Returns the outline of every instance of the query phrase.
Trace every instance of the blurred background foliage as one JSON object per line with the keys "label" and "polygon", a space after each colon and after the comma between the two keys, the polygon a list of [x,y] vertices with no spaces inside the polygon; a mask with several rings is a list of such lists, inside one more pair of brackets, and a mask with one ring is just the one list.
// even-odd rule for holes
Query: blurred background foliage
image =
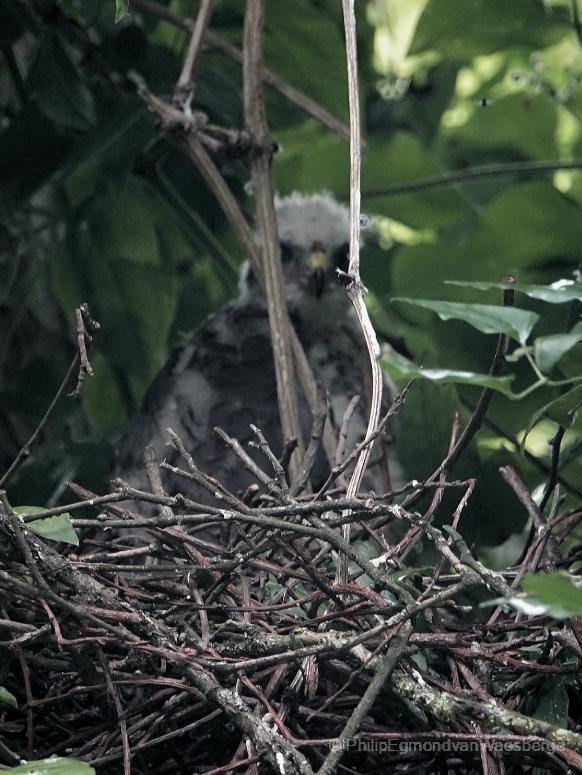
{"label": "blurred background foliage", "polygon": [[[106,487],[112,447],[171,349],[213,310],[235,294],[241,252],[217,204],[192,165],[179,152],[172,137],[163,134],[137,94],[127,72],[136,71],[156,95],[171,97],[190,36],[136,4],[118,25],[113,0],[11,0],[0,7],[0,471],[5,470],[44,413],[74,353],[74,308],[86,301],[102,327],[91,350],[95,377],[86,381],[81,400],[64,399],[35,451],[8,485],[13,504],[51,505],[63,498],[68,478],[99,490]],[[376,218],[376,234],[369,237],[362,264],[371,309],[380,334],[401,337],[417,363],[486,373],[497,342],[462,323],[441,321],[430,311],[390,301],[397,296],[497,304],[500,293],[445,285],[446,280],[495,281],[513,272],[521,282],[546,283],[572,276],[580,262],[582,239],[582,172],[563,168],[541,175],[531,168],[538,161],[572,162],[581,158],[582,44],[576,0],[358,0],[359,48],[367,153],[363,161],[363,208]],[[487,425],[453,474],[480,479],[465,522],[474,541],[494,548],[524,527],[524,511],[498,473],[499,465],[512,463],[533,489],[544,484],[554,426],[548,419],[527,438],[528,457],[520,456],[516,444],[534,412],[561,393],[557,388],[540,390],[521,402],[495,397]],[[347,123],[348,118],[341,4],[335,0],[269,1],[265,35],[265,65]],[[278,192],[329,190],[343,200],[348,194],[348,149],[345,142],[271,88],[267,88],[268,119],[279,148],[273,170]],[[420,479],[432,471],[447,451],[453,414],[475,404],[479,389],[418,382],[401,417],[400,452],[408,476]],[[241,66],[210,47],[203,50],[194,103],[215,125],[242,127]],[[548,305],[519,296],[518,304],[541,314],[536,335],[567,332],[580,314],[572,304]],[[243,42],[241,0],[216,0],[210,29],[238,47]],[[222,173],[250,218],[254,208],[245,165],[235,158],[216,157]],[[565,435],[562,476],[573,483],[582,481],[580,423]],[[582,373],[580,344],[559,361],[559,375]],[[160,3],[190,20],[199,5],[193,0]],[[478,167],[489,171],[460,181],[452,173]],[[518,363],[515,389],[523,388],[530,378]],[[444,176],[438,184],[422,185],[433,176]],[[512,171],[501,174],[499,165],[512,163]]]}

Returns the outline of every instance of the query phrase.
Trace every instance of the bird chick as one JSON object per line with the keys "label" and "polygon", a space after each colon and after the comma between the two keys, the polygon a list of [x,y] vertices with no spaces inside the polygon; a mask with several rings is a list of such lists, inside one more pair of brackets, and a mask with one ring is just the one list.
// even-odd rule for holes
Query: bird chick
{"label": "bird chick", "polygon": [[[249,425],[258,425],[277,455],[282,447],[276,385],[266,304],[250,267],[246,262],[241,269],[238,298],[211,315],[191,336],[188,342],[172,355],[148,389],[141,410],[117,446],[114,473],[136,488],[148,487],[143,464],[143,447],[152,443],[158,458],[178,465],[178,454],[168,443],[167,427],[174,429],[200,469],[215,478],[232,493],[242,493],[253,483],[252,476],[214,431],[215,425],[239,440],[258,464],[269,471],[259,452],[246,446],[255,437]],[[369,366],[364,341],[353,310],[338,280],[337,270],[347,271],[349,243],[349,214],[347,208],[325,193],[308,195],[294,194],[275,201],[288,311],[314,373],[325,384],[330,400],[331,420],[339,424],[352,397],[358,393],[362,399],[350,425],[349,445],[362,437],[366,427]],[[168,492],[179,491],[198,501],[208,502],[209,495],[189,480],[164,482]],[[305,400],[300,401],[300,419],[305,437],[309,434],[312,419]],[[321,483],[329,470],[322,455],[313,470],[314,487]],[[378,478],[377,490],[385,489]]]}

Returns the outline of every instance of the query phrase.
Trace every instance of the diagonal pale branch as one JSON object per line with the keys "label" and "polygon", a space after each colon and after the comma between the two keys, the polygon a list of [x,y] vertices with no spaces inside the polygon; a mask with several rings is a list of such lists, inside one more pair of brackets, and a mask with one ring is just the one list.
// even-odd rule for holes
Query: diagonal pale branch
{"label": "diagonal pale branch", "polygon": [[[360,208],[360,184],[361,152],[359,100],[355,14],[354,9],[354,0],[342,0],[346,43],[350,120],[350,246],[347,293],[356,313],[366,342],[372,374],[372,392],[366,437],[371,434],[378,423],[381,409],[383,381],[378,361],[380,353],[378,342],[364,302],[364,288],[361,282],[359,266]],[[347,490],[347,497],[353,497],[357,493],[365,472],[371,452],[371,444],[363,448],[359,456]],[[348,557],[342,554],[338,559],[338,567],[336,579],[340,585],[348,582]],[[343,525],[343,537],[348,543],[350,539],[350,523]],[[350,512],[346,511],[343,516],[347,516]]]}
{"label": "diagonal pale branch", "polygon": [[204,37],[213,9],[214,0],[202,0],[198,14],[194,25],[188,50],[181,73],[176,85],[174,95],[175,101],[179,104],[184,104],[187,100],[191,100],[191,96],[194,88],[196,69],[200,56]]}
{"label": "diagonal pale branch", "polygon": [[264,0],[247,0],[245,13],[244,36],[244,103],[246,127],[253,139],[255,149],[250,158],[250,171],[256,203],[258,227],[262,252],[262,264],[275,369],[282,432],[284,443],[295,438],[298,443],[297,451],[292,455],[290,469],[292,480],[296,479],[299,472],[299,459],[305,454],[299,418],[299,402],[291,347],[290,326],[285,297],[284,282],[270,168],[273,150],[273,144],[268,132],[264,105],[260,72],[262,53],[262,37],[264,21]]}

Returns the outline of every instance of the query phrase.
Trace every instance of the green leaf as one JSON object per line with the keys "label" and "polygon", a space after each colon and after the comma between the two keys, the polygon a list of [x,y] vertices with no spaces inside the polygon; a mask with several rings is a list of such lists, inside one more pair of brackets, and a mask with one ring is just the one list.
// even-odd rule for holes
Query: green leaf
{"label": "green leaf", "polygon": [[556,42],[569,31],[570,23],[566,9],[553,6],[551,16],[541,0],[460,0],[430,0],[419,21],[410,50],[410,54],[418,54],[427,49],[436,49],[449,59],[468,60],[480,55],[496,53],[507,47],[522,47],[530,50]]}
{"label": "green leaf", "polygon": [[440,383],[446,383],[465,384],[490,388],[502,393],[508,397],[512,397],[510,386],[513,376],[494,377],[489,375],[470,372],[441,369],[423,369],[390,348],[388,357],[383,357],[380,361],[381,367],[395,379],[414,378],[421,378]]}
{"label": "green leaf", "polygon": [[115,0],[116,5],[115,22],[116,23],[120,22],[125,16],[129,14],[129,0]]}
{"label": "green leaf", "polygon": [[58,168],[68,149],[66,139],[57,133],[55,126],[34,104],[27,104],[10,122],[6,130],[0,133],[0,183],[4,195],[15,209],[21,201],[41,188]]}
{"label": "green leaf", "polygon": [[[454,168],[464,167],[470,159],[471,166],[497,162],[506,159],[541,159],[554,157],[556,150],[555,134],[558,121],[557,105],[544,94],[532,95],[526,102],[522,91],[498,98],[484,110],[478,103],[472,105],[468,120],[457,127],[450,128],[447,132],[450,145],[451,162]],[[487,184],[494,186],[496,181],[490,179]],[[472,188],[475,190],[479,183],[475,182]]]}
{"label": "green leaf", "polygon": [[0,703],[14,707],[19,707],[15,696],[4,687],[0,685]]}
{"label": "green leaf", "polygon": [[11,768],[3,771],[9,775],[95,775],[95,770],[88,764],[84,762],[70,759],[56,757],[35,761],[31,761],[26,764]]}
{"label": "green leaf", "polygon": [[544,681],[538,689],[537,694],[537,706],[533,714],[534,717],[541,720],[558,727],[567,727],[568,723],[568,713],[569,699],[566,687],[569,677],[565,676],[556,676],[550,681]]}
{"label": "green leaf", "polygon": [[94,378],[85,382],[82,392],[81,399],[87,418],[92,426],[100,430],[108,430],[119,428],[127,418],[123,406],[123,402],[115,376],[110,364],[99,351],[91,353],[91,361],[94,372]]}
{"label": "green leaf", "polygon": [[[337,3],[314,3],[309,0],[294,0],[292,13],[287,3],[267,3],[264,36],[264,57],[270,68],[344,120],[348,118],[345,53],[341,15]],[[301,55],[297,56],[297,42],[301,40]]]}
{"label": "green leaf", "polygon": [[[582,301],[582,282],[565,279],[561,279],[549,285],[523,284],[517,283],[511,286],[516,291],[523,293],[527,296],[553,304],[561,304],[573,301]],[[448,284],[473,288],[479,290],[489,290],[495,288],[508,288],[509,286],[503,283],[483,282],[444,281]]]}
{"label": "green leaf", "polygon": [[[50,540],[63,542],[77,546],[79,545],[79,539],[71,523],[71,516],[67,513],[27,522],[25,527],[37,535]],[[15,513],[22,515],[25,514],[33,514],[44,511],[43,507],[27,506],[21,506],[14,509]]]}
{"label": "green leaf", "polygon": [[110,185],[107,197],[103,197],[95,209],[93,217],[93,230],[97,244],[108,254],[123,258],[140,265],[159,265],[160,257],[155,227],[156,211],[156,202],[144,185],[135,177],[129,176],[120,181],[115,181]]}
{"label": "green leaf", "polygon": [[86,130],[95,122],[95,112],[92,94],[86,85],[80,69],[72,59],[66,46],[55,31],[45,29],[37,57],[31,71],[30,81],[37,94],[36,103],[42,112],[58,126],[68,130]]}
{"label": "green leaf", "polygon": [[23,35],[26,30],[26,16],[23,12],[24,8],[20,0],[11,0],[11,2],[0,4],[0,45],[5,46],[11,45],[19,39]]}
{"label": "green leaf", "polygon": [[582,616],[582,590],[573,583],[572,577],[565,573],[539,574],[526,574],[522,581],[522,588],[530,597],[534,605],[539,605],[544,608],[544,612],[556,618],[565,619],[571,616]]}
{"label": "green leaf", "polygon": [[553,269],[552,280],[570,264],[573,270],[580,260],[580,245],[582,241],[582,220],[578,204],[557,190],[549,181],[537,180],[508,186],[485,206],[481,214],[476,228],[464,245],[465,255],[471,257],[471,262],[480,265],[484,279],[497,280],[508,274],[513,274],[523,281],[525,271],[536,271],[535,278],[539,277],[539,267],[550,267],[554,262],[557,268]]}
{"label": "green leaf", "polygon": [[532,429],[545,417],[549,418],[561,426],[566,428],[572,424],[575,420],[577,411],[582,404],[582,384],[578,384],[567,392],[545,405],[534,414],[530,420],[523,436],[521,443],[522,451],[528,436]]}
{"label": "green leaf", "polygon": [[539,367],[542,372],[550,372],[563,356],[574,347],[582,340],[582,322],[578,322],[568,334],[559,334],[540,337],[534,340],[534,357]]}
{"label": "green leaf", "polygon": [[397,297],[393,301],[403,302],[434,311],[443,320],[457,319],[462,320],[483,333],[490,334],[504,334],[524,345],[539,317],[536,313],[514,308],[498,307],[490,305],[468,304]]}

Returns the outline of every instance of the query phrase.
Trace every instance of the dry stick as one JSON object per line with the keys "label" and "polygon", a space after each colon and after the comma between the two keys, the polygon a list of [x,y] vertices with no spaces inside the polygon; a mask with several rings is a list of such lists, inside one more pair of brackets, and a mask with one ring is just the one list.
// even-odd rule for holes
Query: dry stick
{"label": "dry stick", "polygon": [[[377,340],[364,300],[364,288],[361,282],[359,266],[360,206],[360,174],[361,150],[356,35],[354,0],[342,0],[346,45],[350,117],[350,246],[347,294],[357,315],[366,343],[372,371],[372,394],[366,436],[370,435],[378,423],[381,409],[382,393],[382,374],[378,361],[380,350]],[[351,497],[357,493],[370,457],[371,448],[368,444],[361,451],[347,489],[347,496]],[[336,581],[341,584],[348,582],[348,558],[342,555],[338,559]],[[348,522],[343,528],[344,540],[349,543],[351,526]]]}
{"label": "dry stick", "polygon": [[77,326],[77,341],[78,349],[64,378],[45,414],[28,440],[21,448],[12,463],[0,479],[0,489],[4,486],[16,470],[31,453],[31,449],[38,440],[64,394],[70,381],[78,366],[80,367],[77,386],[74,395],[78,397],[81,384],[85,376],[93,374],[87,355],[87,341],[90,341],[90,335],[99,329],[99,323],[91,318],[88,307],[85,303],[75,310]]}
{"label": "dry stick", "polygon": [[[317,499],[321,499],[328,490],[331,485],[349,466],[363,450],[367,448],[371,449],[374,440],[381,434],[388,422],[404,402],[408,392],[413,383],[411,379],[398,395],[394,396],[391,405],[389,409],[377,425],[371,432],[367,432],[365,437],[340,464],[334,466],[329,475],[317,494]],[[350,512],[348,509],[342,516],[349,516]],[[355,497],[355,493],[353,496],[346,495],[346,497]]]}
{"label": "dry stick", "polygon": [[216,426],[213,430],[233,451],[239,458],[243,464],[255,479],[267,486],[272,485],[273,481],[271,476],[264,472],[247,453],[238,440],[230,436],[220,427]]}
{"label": "dry stick", "polygon": [[305,453],[299,417],[299,404],[290,339],[290,325],[285,296],[284,281],[271,175],[273,144],[268,131],[260,75],[265,0],[248,0],[245,7],[243,64],[245,125],[252,138],[254,147],[250,159],[250,170],[255,198],[260,240],[262,251],[262,263],[274,363],[283,442],[297,439],[299,456],[295,453],[291,456],[290,471],[292,483],[299,477],[299,458]]}
{"label": "dry stick", "polygon": [[[284,96],[329,129],[337,134],[345,141],[349,141],[349,129],[338,119],[318,103],[262,65],[260,71],[260,76],[263,82],[280,92]],[[191,21],[150,0],[132,0],[133,7],[141,9],[167,21],[177,27],[191,32],[194,26]],[[240,64],[243,62],[243,55],[240,49],[209,30],[204,31],[204,42]]]}
{"label": "dry stick", "polygon": [[59,388],[45,414],[28,440],[22,447],[13,461],[0,480],[0,487],[3,487],[23,461],[30,455],[31,449],[38,440],[65,392],[70,381],[75,373],[80,361],[79,353],[77,352]]}
{"label": "dry stick", "polygon": [[[451,469],[468,446],[481,427],[490,402],[495,392],[492,388],[484,388],[466,427],[452,450],[428,479],[424,483],[431,483],[437,480],[443,472]],[[503,372],[504,361],[508,343],[508,337],[502,333],[499,337],[496,350],[489,373],[492,376],[498,376]],[[503,307],[513,307],[515,293],[512,286],[516,284],[516,278],[512,276],[506,276],[503,281],[510,287],[503,289],[502,302]],[[410,508],[419,500],[423,493],[422,486],[406,497],[402,504],[403,508]]]}
{"label": "dry stick", "polygon": [[328,404],[327,391],[322,383],[318,383],[316,402],[313,408],[313,420],[312,429],[308,446],[303,460],[299,477],[294,485],[291,489],[291,495],[295,496],[304,491],[306,487],[318,453],[321,446],[328,410]]}
{"label": "dry stick", "polygon": [[111,674],[109,664],[100,646],[97,646],[97,652],[105,680],[108,695],[111,699],[114,706],[120,729],[120,734],[122,742],[123,756],[123,769],[124,775],[131,775],[131,756],[127,724],[127,718],[120,700],[118,688],[114,683]]}
{"label": "dry stick", "polygon": [[209,23],[212,12],[214,0],[201,0],[201,2],[196,21],[194,26],[188,50],[181,73],[175,87],[174,98],[175,102],[189,109],[195,86],[195,78],[196,68],[200,57],[204,35],[207,27]]}
{"label": "dry stick", "polygon": [[565,433],[565,428],[559,425],[555,435],[548,443],[552,449],[551,467],[550,472],[550,477],[540,504],[540,510],[543,512],[553,491],[556,487],[558,480],[561,446]]}
{"label": "dry stick", "polygon": [[[311,775],[312,770],[305,757],[275,731],[256,718],[248,705],[235,693],[222,687],[213,677],[198,669],[194,670],[192,656],[176,649],[174,631],[166,625],[153,617],[137,611],[127,604],[122,604],[113,598],[111,592],[86,574],[75,569],[74,565],[49,548],[42,546],[42,552],[38,551],[38,560],[44,564],[43,571],[49,573],[54,572],[55,564],[59,564],[62,575],[57,575],[57,580],[61,580],[83,599],[87,599],[87,590],[100,591],[102,599],[108,602],[114,609],[136,613],[143,638],[158,645],[151,648],[152,654],[161,651],[166,659],[170,658],[172,663],[203,696],[208,703],[218,706],[230,716],[243,733],[251,737],[256,743],[258,748],[278,771]],[[126,648],[137,648],[142,639],[122,626],[113,626],[59,596],[46,586],[42,591],[32,585],[22,582],[0,569],[0,579],[25,593],[50,598],[62,608],[87,621],[114,634]],[[16,515],[6,514],[15,529],[16,538],[22,538]],[[33,561],[30,571],[44,581],[43,577]],[[280,769],[283,761],[285,769]],[[31,535],[30,540],[37,542]]]}
{"label": "dry stick", "polygon": [[331,775],[336,772],[337,767],[346,749],[344,745],[357,734],[366,716],[371,710],[375,700],[392,674],[404,651],[412,631],[412,625],[407,621],[402,627],[400,632],[396,634],[391,638],[389,647],[386,656],[377,659],[374,676],[344,727],[336,743],[326,758],[317,775]]}
{"label": "dry stick", "polygon": [[344,413],[340,426],[338,437],[338,442],[334,459],[335,468],[340,465],[346,448],[348,434],[351,421],[356,408],[360,400],[360,396],[356,394],[351,399]]}

